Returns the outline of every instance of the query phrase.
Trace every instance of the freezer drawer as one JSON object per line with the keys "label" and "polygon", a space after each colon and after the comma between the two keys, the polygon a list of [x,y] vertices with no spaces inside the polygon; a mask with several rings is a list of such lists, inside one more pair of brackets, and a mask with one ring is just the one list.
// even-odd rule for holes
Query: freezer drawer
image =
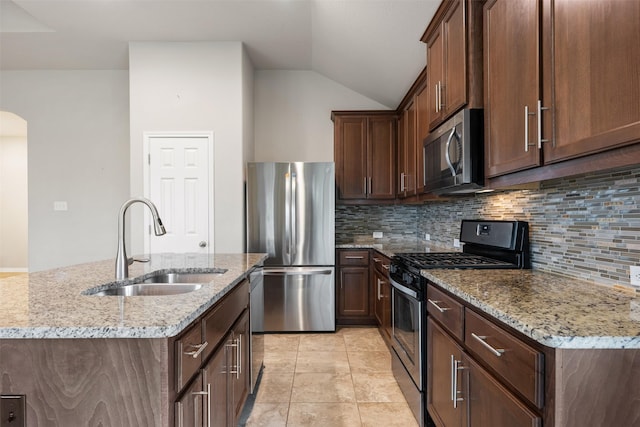
{"label": "freezer drawer", "polygon": [[335,267],[308,267],[264,268],[264,332],[335,331]]}

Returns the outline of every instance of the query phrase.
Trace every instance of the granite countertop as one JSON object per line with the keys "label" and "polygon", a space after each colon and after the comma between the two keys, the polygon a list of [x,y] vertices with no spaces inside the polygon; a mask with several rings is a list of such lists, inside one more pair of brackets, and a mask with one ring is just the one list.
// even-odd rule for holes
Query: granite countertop
{"label": "granite countertop", "polygon": [[337,249],[374,249],[390,258],[397,253],[410,253],[433,252],[450,252],[459,251],[460,249],[444,247],[440,244],[434,242],[416,238],[414,239],[375,239],[368,236],[356,237],[353,242],[339,244],[335,245]]}
{"label": "granite countertop", "polygon": [[103,286],[114,286],[114,260],[100,261],[0,279],[0,301],[4,302],[0,315],[0,339],[5,338],[163,338],[175,336],[222,297],[244,278],[253,266],[261,264],[266,258],[267,254],[218,254],[212,255],[190,254],[151,254],[149,263],[135,263],[129,267],[129,278],[133,279],[160,270],[198,271],[203,272],[213,269],[228,269],[224,273],[194,292],[167,296],[95,296],[82,294],[88,289]]}
{"label": "granite countertop", "polygon": [[612,349],[631,348],[640,349],[640,296],[584,281],[534,270],[438,270],[422,270],[423,276],[467,302],[540,343],[549,347],[569,349],[608,348]]}
{"label": "granite countertop", "polygon": [[[616,290],[612,288],[577,279],[535,270],[447,269],[422,270],[423,276],[480,310],[492,316],[547,347],[573,349],[600,348],[633,348],[640,349],[640,295]],[[453,252],[459,250],[421,239],[374,239],[368,236],[355,237],[353,242],[338,244],[337,249],[363,248],[374,249],[389,257],[402,252]]]}

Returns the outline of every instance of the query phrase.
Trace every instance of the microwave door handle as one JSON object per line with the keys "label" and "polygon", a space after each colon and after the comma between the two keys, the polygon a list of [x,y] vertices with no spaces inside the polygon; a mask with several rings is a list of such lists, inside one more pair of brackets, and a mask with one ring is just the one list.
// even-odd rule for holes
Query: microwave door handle
{"label": "microwave door handle", "polygon": [[451,133],[448,138],[447,141],[445,149],[445,159],[448,166],[451,172],[453,177],[455,178],[456,174],[456,170],[453,165],[451,161],[450,154],[449,152],[451,143],[453,139],[456,135],[456,131],[455,127],[454,127],[451,132]]}

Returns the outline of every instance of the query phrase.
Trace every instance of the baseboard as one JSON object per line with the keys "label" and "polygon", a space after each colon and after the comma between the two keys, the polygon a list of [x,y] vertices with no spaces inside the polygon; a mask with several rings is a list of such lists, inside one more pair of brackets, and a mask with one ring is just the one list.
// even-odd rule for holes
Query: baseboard
{"label": "baseboard", "polygon": [[0,273],[28,273],[28,268],[19,268],[3,267],[5,268],[0,268]]}

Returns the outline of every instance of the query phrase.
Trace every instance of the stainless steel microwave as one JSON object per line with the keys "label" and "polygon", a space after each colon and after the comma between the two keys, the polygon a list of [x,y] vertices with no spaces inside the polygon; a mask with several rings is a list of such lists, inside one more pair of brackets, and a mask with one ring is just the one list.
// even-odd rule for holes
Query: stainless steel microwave
{"label": "stainless steel microwave", "polygon": [[441,125],[426,137],[423,144],[424,156],[424,184],[425,192],[439,194],[461,194],[473,192],[483,189],[484,177],[483,110],[479,109],[463,109]]}

